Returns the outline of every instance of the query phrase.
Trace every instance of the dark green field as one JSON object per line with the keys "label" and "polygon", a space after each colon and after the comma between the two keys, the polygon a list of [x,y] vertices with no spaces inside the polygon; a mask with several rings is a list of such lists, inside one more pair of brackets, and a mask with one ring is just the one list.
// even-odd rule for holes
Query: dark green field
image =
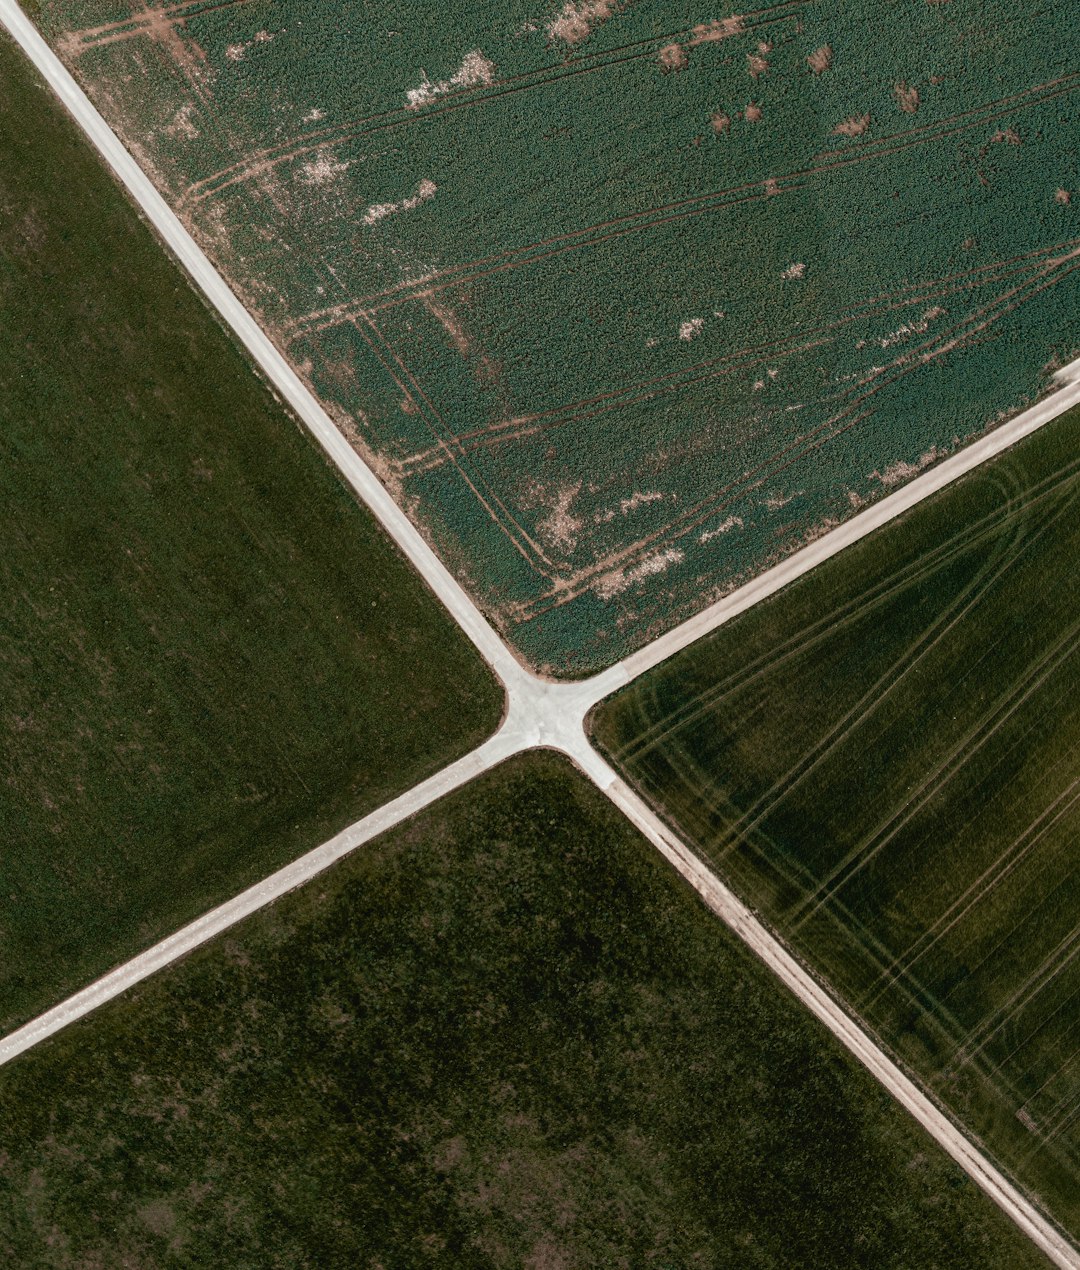
{"label": "dark green field", "polygon": [[556,674],[574,675],[613,661],[1046,391],[1052,367],[1080,353],[1080,48],[1073,0],[770,0],[746,10],[699,0],[159,0],[34,0],[41,28],[264,326],[524,657]]}
{"label": "dark green field", "polygon": [[1045,1264],[1032,1246],[716,920],[604,797],[553,754],[534,754],[497,769],[195,954],[0,1071],[0,1258],[14,1266],[295,1267],[727,1267],[1012,1270]]}
{"label": "dark green field", "polygon": [[7,1029],[334,832],[479,741],[497,722],[501,696],[480,661],[307,438],[272,398],[122,197],[82,139],[6,39],[0,41],[0,702],[0,1028]]}
{"label": "dark green field", "polygon": [[1078,928],[1080,805],[1080,410],[1075,410],[652,672],[604,706],[594,720],[596,737],[614,761],[676,827],[843,997],[1075,1236],[1080,1232],[1080,932]]}

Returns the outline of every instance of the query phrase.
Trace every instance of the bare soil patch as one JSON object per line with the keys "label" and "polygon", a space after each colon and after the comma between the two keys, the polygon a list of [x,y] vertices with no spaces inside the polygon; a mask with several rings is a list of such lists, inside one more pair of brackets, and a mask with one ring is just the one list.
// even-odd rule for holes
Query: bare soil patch
{"label": "bare soil patch", "polygon": [[457,71],[446,80],[434,82],[422,73],[420,86],[406,91],[406,104],[409,109],[418,109],[428,104],[433,100],[454,91],[489,85],[494,81],[497,71],[495,65],[477,48],[466,55]]}
{"label": "bare soil patch", "polygon": [[830,69],[833,59],[833,51],[831,45],[823,45],[812,52],[806,59],[809,66],[815,75],[819,75]]}
{"label": "bare soil patch", "polygon": [[722,41],[741,34],[745,29],[745,19],[739,15],[733,15],[729,17],[697,25],[692,29],[691,38],[688,42],[688,47],[692,48],[704,44]]}
{"label": "bare soil patch", "polygon": [[617,0],[570,0],[549,22],[546,29],[550,38],[573,46],[582,42],[600,25],[625,6]]}
{"label": "bare soil patch", "polygon": [[905,113],[913,114],[918,110],[920,99],[918,89],[907,85],[904,81],[899,81],[894,86],[894,96],[901,110]]}
{"label": "bare soil patch", "polygon": [[688,55],[685,48],[676,42],[662,48],[658,55],[661,67],[666,72],[676,72],[685,70],[688,64]]}
{"label": "bare soil patch", "polygon": [[870,122],[870,114],[854,115],[844,120],[834,128],[833,135],[839,135],[851,137],[862,135],[868,130]]}

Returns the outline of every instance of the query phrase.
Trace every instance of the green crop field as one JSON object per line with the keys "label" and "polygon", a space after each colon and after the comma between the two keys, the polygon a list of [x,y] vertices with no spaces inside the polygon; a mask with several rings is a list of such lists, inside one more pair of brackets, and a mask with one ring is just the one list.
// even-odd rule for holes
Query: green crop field
{"label": "green crop field", "polygon": [[84,139],[6,38],[0,40],[0,731],[0,1029],[6,1030],[332,834],[481,740],[497,723],[501,694],[476,654],[300,429],[264,388],[117,189]]}
{"label": "green crop field", "polygon": [[593,722],[597,739],[634,784],[839,993],[1002,1163],[1074,1233],[1080,1235],[1080,879],[1080,586],[1080,410],[1074,410],[1001,457],[844,552],[656,670],[603,706]]}
{"label": "green crop field", "polygon": [[1008,0],[785,0],[741,13],[657,0],[397,0],[143,0],[32,0],[40,26],[341,426],[528,660],[569,675],[612,661],[1046,391],[1049,371],[1080,350],[1080,122],[1077,23],[1068,0],[1020,6]]}
{"label": "green crop field", "polygon": [[577,1267],[612,1266],[1017,1270],[1046,1265],[1032,1245],[707,910],[605,798],[554,754],[535,753],[496,769],[188,958],[0,1070],[0,1255],[8,1266],[301,1267]]}

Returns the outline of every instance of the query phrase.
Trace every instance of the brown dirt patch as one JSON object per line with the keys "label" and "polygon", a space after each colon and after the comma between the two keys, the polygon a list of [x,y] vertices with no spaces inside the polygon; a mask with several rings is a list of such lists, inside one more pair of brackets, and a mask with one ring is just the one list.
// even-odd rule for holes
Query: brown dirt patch
{"label": "brown dirt patch", "polygon": [[684,47],[677,43],[672,43],[660,49],[658,56],[661,67],[666,73],[683,71],[688,67],[688,56]]}
{"label": "brown dirt patch", "polygon": [[918,89],[914,87],[910,87],[903,81],[899,81],[894,86],[894,96],[901,110],[905,113],[913,114],[918,110],[920,99]]}
{"label": "brown dirt patch", "polygon": [[876,470],[870,473],[871,478],[875,478],[887,488],[906,482],[932,464],[946,455],[934,444],[913,463],[898,460],[887,466],[883,472]]}
{"label": "brown dirt patch", "polygon": [[718,135],[723,135],[729,132],[731,127],[731,119],[724,111],[720,110],[713,113],[711,117],[711,124],[714,134]]}
{"label": "brown dirt patch", "polygon": [[[374,225],[386,217],[413,210],[436,195],[438,187],[432,180],[426,179],[420,181],[414,194],[396,202],[375,204],[368,207],[362,218],[363,223],[369,226]],[[332,164],[328,176],[333,177],[335,171]]]}
{"label": "brown dirt patch", "polygon": [[568,553],[576,547],[579,534],[583,527],[583,521],[572,514],[571,508],[581,489],[581,482],[576,484],[564,486],[551,494],[545,489],[537,492],[537,497],[548,507],[548,514],[537,522],[536,528],[545,545]]}
{"label": "brown dirt patch", "polygon": [[763,117],[763,113],[759,105],[751,101],[745,108],[743,112],[743,116],[746,121],[754,123],[759,122]]}
{"label": "brown dirt patch", "polygon": [[1055,193],[1054,199],[1057,204],[1065,206],[1069,205],[1071,201],[1071,196],[1069,192],[1063,188],[1058,188]]}
{"label": "brown dirt patch", "polygon": [[840,135],[850,137],[862,135],[868,130],[870,123],[870,114],[854,115],[844,120],[834,128],[833,135]]}
{"label": "brown dirt patch", "polygon": [[594,29],[624,7],[625,0],[568,0],[561,10],[548,22],[546,30],[550,38],[572,46],[579,44],[589,37]]}
{"label": "brown dirt patch", "polygon": [[813,51],[806,59],[809,66],[815,75],[821,74],[830,69],[833,59],[833,51],[831,45],[823,45]]}
{"label": "brown dirt patch", "polygon": [[756,80],[767,72],[769,68],[768,60],[759,54],[753,53],[747,53],[747,59],[749,72],[752,79]]}
{"label": "brown dirt patch", "polygon": [[[699,46],[725,40],[741,34],[745,28],[744,18],[738,14],[724,19],[717,19],[693,26],[689,38],[682,43],[675,42],[666,46],[659,51],[659,58],[662,68],[667,72],[685,70],[688,64],[688,51]],[[765,45],[759,45],[759,51],[764,50]],[[766,63],[762,69],[768,69]]]}
{"label": "brown dirt patch", "polygon": [[702,44],[716,42],[728,39],[741,34],[745,28],[745,19],[740,15],[733,15],[724,19],[720,19],[697,25],[692,30],[688,46],[692,48]]}
{"label": "brown dirt patch", "polygon": [[470,362],[477,383],[487,384],[497,381],[500,374],[500,366],[478,347],[476,341],[469,335],[460,316],[451,308],[437,299],[433,292],[424,292],[419,297],[426,310],[438,321],[448,335],[456,351]]}
{"label": "brown dirt patch", "polygon": [[207,55],[200,45],[187,34],[186,21],[182,16],[172,16],[168,11],[156,9],[147,3],[134,11],[132,16],[137,19],[142,30],[151,40],[160,44],[190,81],[197,81],[204,73],[204,65],[208,60]]}
{"label": "brown dirt patch", "polygon": [[1021,145],[1021,138],[1019,134],[1013,127],[1009,126],[1002,130],[998,130],[993,136],[992,140],[996,143],[1002,143],[1017,146]]}

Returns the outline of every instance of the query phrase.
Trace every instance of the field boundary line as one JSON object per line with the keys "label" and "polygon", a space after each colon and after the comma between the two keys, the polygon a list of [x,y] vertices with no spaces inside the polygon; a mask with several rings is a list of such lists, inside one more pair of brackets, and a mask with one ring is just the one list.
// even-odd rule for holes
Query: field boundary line
{"label": "field boundary line", "polygon": [[506,690],[506,714],[498,731],[483,744],[283,868],[210,911],[0,1040],[0,1066],[329,867],[338,859],[506,759],[537,747],[561,750],[603,791],[733,930],[918,1121],[942,1147],[1056,1265],[1065,1270],[1080,1270],[1080,1256],[1065,1238],[986,1158],[979,1147],[894,1064],[873,1040],[697,856],[672,833],[593,748],[583,727],[587,714],[604,697],[993,456],[1080,401],[1080,358],[1057,374],[1064,385],[1052,395],[622,661],[583,681],[546,681],[524,669],[486,618],[237,298],[146,175],[14,0],[0,0],[0,21],[90,140],[194,282],[488,663]]}

